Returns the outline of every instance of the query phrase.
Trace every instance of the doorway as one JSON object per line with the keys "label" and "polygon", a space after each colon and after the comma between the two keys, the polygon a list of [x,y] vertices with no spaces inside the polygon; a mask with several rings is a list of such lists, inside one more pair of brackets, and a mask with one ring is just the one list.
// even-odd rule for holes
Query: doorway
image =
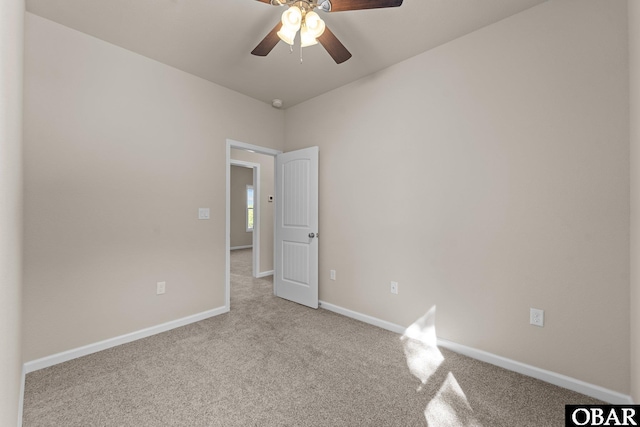
{"label": "doorway", "polygon": [[230,275],[231,225],[231,167],[235,165],[253,169],[254,215],[254,226],[252,242],[253,251],[252,272],[253,277],[258,278],[273,275],[274,231],[274,203],[273,198],[275,182],[274,170],[275,158],[281,151],[258,146],[228,139],[226,147],[226,267],[225,278],[225,306],[228,311],[231,307]]}
{"label": "doorway", "polygon": [[[260,190],[261,198],[258,219],[260,226],[260,251],[260,263],[256,262],[256,277],[263,275],[273,275],[273,294],[278,297],[292,301],[312,308],[319,308],[318,280],[318,147],[309,147],[284,153],[275,150],[231,140],[227,140],[226,163],[226,262],[225,307],[228,312],[231,308],[230,274],[230,170],[232,162],[237,156],[258,155],[267,159],[264,164],[272,167],[272,176],[255,181],[261,186],[266,183],[273,186],[273,192]],[[266,214],[265,204],[270,206],[271,218]],[[278,200],[273,199],[277,189]],[[265,272],[266,263],[269,270]]]}
{"label": "doorway", "polygon": [[229,159],[231,167],[230,174],[230,246],[229,251],[251,249],[252,253],[251,272],[252,277],[258,277],[260,262],[260,233],[261,205],[260,164],[251,162]]}

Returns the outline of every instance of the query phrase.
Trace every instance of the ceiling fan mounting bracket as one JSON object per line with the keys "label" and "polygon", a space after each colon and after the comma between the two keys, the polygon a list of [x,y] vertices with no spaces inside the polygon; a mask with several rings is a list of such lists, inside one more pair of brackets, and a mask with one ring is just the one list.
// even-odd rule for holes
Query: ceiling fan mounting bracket
{"label": "ceiling fan mounting bracket", "polygon": [[317,8],[325,12],[331,12],[331,4],[330,0],[271,0],[271,5],[278,6],[290,6],[294,5],[298,6],[302,10],[309,11]]}

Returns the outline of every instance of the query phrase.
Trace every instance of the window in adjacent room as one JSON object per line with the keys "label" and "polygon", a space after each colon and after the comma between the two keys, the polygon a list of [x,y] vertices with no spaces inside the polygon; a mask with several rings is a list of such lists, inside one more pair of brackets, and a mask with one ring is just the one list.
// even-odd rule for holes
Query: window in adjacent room
{"label": "window in adjacent room", "polygon": [[252,232],[254,228],[254,190],[252,185],[247,185],[246,188],[246,232]]}

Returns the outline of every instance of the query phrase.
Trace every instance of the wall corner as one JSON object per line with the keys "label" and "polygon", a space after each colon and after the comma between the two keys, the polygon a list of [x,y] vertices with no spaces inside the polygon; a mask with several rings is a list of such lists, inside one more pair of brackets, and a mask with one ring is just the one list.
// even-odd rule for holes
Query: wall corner
{"label": "wall corner", "polygon": [[630,374],[632,399],[636,403],[640,403],[640,260],[640,130],[640,77],[640,16],[640,3],[635,0],[628,0],[628,29],[629,51],[629,93],[630,107],[629,112],[630,134],[630,180],[630,269],[630,326],[631,370]]}

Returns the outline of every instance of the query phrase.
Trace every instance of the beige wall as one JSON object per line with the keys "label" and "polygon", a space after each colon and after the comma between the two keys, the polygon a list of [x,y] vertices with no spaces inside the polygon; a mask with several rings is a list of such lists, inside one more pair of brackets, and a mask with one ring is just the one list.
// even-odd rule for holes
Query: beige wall
{"label": "beige wall", "polygon": [[[278,149],[283,137],[283,113],[258,101],[31,14],[27,13],[25,52],[25,213],[24,358],[28,361],[225,305],[225,236],[226,138]],[[210,207],[212,220],[197,220],[198,207]],[[166,281],[166,295],[155,296],[156,281]]]}
{"label": "beige wall", "polygon": [[21,347],[21,293],[22,197],[22,109],[24,0],[3,0],[0,4],[0,426],[14,426],[18,424],[22,364]]}
{"label": "beige wall", "polygon": [[[25,89],[25,209],[24,360],[30,360],[224,305],[224,146],[226,138],[279,149],[284,137],[287,150],[313,145],[321,146],[320,299],[406,326],[434,305],[438,305],[438,336],[625,393],[640,399],[639,268],[633,255],[631,312],[629,308],[629,244],[636,255],[639,234],[634,220],[629,240],[628,87],[625,2],[570,0],[549,2],[286,111],[286,127],[280,111],[236,93],[27,13]],[[19,233],[5,240],[4,230],[19,229],[18,138],[15,127],[0,128],[0,172],[13,174],[0,182],[0,194],[14,202],[0,205],[0,224],[3,230],[0,264],[3,288],[1,333],[0,372],[0,414],[13,422],[19,376],[19,320],[19,279],[15,270]],[[1,41],[20,39],[14,14],[24,13],[22,2],[2,2],[0,13],[16,26],[1,24]],[[545,308],[547,323],[543,329],[528,326],[528,307]],[[262,243],[261,271],[272,270],[273,240]],[[302,118],[322,114],[330,125],[308,128]],[[632,154],[639,147],[637,113],[632,113]],[[211,207],[211,221],[196,221],[197,207]],[[167,280],[167,295],[155,296],[155,281]],[[638,6],[630,6],[629,23],[637,32]],[[8,83],[2,67],[2,95],[19,87]],[[632,110],[638,103],[638,80],[632,80]],[[400,295],[391,297],[388,281],[400,281]],[[631,186],[640,185],[634,153]],[[637,45],[631,45],[632,70],[637,68]],[[338,282],[328,281],[328,269],[338,270]],[[633,197],[633,218],[637,218],[638,201]]]}
{"label": "beige wall", "polygon": [[[438,337],[629,394],[629,143],[626,2],[570,0],[550,1],[307,102],[286,110],[285,150],[315,145],[320,146],[320,300],[406,326],[436,305]],[[545,328],[529,326],[529,307],[545,309]],[[306,117],[323,117],[322,125],[309,126]],[[390,294],[391,281],[399,281],[399,296]],[[329,269],[337,270],[338,281],[329,281]]]}
{"label": "beige wall", "polygon": [[247,232],[246,227],[246,187],[253,185],[253,169],[239,166],[231,166],[230,177],[230,247],[249,246],[253,244],[253,232]]}
{"label": "beige wall", "polygon": [[631,149],[631,292],[631,393],[635,403],[640,403],[640,132],[640,2],[633,0],[628,0],[629,16],[630,89]]}
{"label": "beige wall", "polygon": [[[244,150],[232,149],[230,155],[232,159],[245,161],[260,164],[260,217],[260,264],[259,273],[265,273],[273,270],[274,228],[274,203],[268,201],[269,195],[274,195],[275,183],[275,165],[273,156],[249,152]],[[263,144],[255,144],[261,146]]]}

